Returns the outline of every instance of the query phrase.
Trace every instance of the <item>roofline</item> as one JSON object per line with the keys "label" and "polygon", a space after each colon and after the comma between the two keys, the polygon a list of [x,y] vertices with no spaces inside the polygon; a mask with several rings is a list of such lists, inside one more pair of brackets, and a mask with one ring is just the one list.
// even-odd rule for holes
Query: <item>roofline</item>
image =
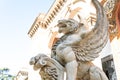
{"label": "roofline", "polygon": [[37,16],[31,27],[29,31],[28,30],[28,34],[31,38],[35,33],[36,31],[39,27],[40,26],[43,28],[47,28],[48,24],[52,22],[51,21],[56,17],[54,16],[58,13],[56,12],[59,12],[61,8],[66,1],[67,0],[55,0],[49,9],[46,15],[45,13],[43,17],[42,15],[42,18],[38,18],[41,17],[42,13],[40,13],[38,17]]}
{"label": "roofline", "polygon": [[44,13],[40,13],[38,16],[38,17],[35,18],[35,20],[32,25],[28,32],[28,35],[31,37],[34,35],[37,30],[38,30],[39,26],[44,27],[42,25],[42,21],[44,18],[45,14]]}

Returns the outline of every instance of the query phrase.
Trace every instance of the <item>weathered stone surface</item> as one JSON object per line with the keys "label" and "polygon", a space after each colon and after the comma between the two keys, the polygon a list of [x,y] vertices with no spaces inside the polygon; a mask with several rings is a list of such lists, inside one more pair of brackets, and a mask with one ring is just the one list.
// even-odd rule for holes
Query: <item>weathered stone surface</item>
{"label": "weathered stone surface", "polygon": [[76,20],[72,19],[65,19],[59,20],[57,25],[59,29],[58,31],[61,33],[65,33],[64,34],[52,47],[52,49],[51,58],[43,54],[40,54],[32,58],[31,57],[30,64],[33,65],[34,65],[34,69],[40,69],[40,74],[42,78],[42,80],[63,80],[64,78],[64,72],[66,72],[66,80],[108,80],[104,72],[94,65],[91,61],[92,61],[99,56],[99,53],[103,48],[106,44],[108,39],[108,22],[105,14],[102,7],[98,1],[96,0],[92,0],[97,10],[97,20],[94,28],[90,31],[85,30],[84,25],[85,27],[84,23],[78,22]]}

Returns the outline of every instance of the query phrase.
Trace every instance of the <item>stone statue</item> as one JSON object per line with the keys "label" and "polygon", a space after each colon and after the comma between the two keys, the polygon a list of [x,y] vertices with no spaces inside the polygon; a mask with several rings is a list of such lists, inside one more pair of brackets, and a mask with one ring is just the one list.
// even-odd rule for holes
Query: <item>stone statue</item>
{"label": "stone statue", "polygon": [[51,57],[49,57],[43,54],[39,54],[36,56],[31,58],[30,63],[32,65],[34,65],[34,69],[40,69],[40,73],[42,80],[64,80],[64,74],[66,71],[66,80],[108,80],[108,79],[102,70],[101,70],[92,63],[93,60],[98,57],[100,52],[104,47],[106,44],[108,40],[108,21],[106,15],[103,10],[102,6],[100,4],[97,0],[92,0],[96,8],[97,12],[97,20],[95,26],[91,31],[87,31],[85,28],[85,27],[84,23],[80,23],[73,19],[67,19],[59,20],[57,25],[59,29],[59,33],[64,33],[64,34],[54,45],[53,43]]}

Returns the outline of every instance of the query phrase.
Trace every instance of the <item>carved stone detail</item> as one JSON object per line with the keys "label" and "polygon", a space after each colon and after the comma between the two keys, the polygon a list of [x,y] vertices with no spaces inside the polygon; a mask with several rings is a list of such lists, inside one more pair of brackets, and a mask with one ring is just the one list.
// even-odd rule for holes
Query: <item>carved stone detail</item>
{"label": "carved stone detail", "polygon": [[[100,4],[97,0],[92,0],[97,10],[97,18],[96,23],[94,27],[90,32],[90,30],[86,30],[85,25],[85,23],[82,23],[77,21],[73,19],[65,19],[59,20],[57,25],[59,29],[58,30],[59,33],[63,33],[64,34],[52,47],[51,58],[43,54],[39,54],[31,59],[30,62],[31,65],[34,65],[34,68],[35,70],[40,69],[40,74],[42,78],[42,80],[64,80],[64,72],[66,72],[66,80],[108,80],[108,79],[102,70],[95,66],[91,61],[92,61],[99,56],[99,54],[102,50],[106,44],[108,40],[108,21],[105,13],[102,6]],[[81,14],[80,16],[82,16]]]}
{"label": "carved stone detail", "polygon": [[104,6],[103,4],[106,14],[108,14],[112,12],[114,8],[116,0],[107,0],[104,4]]}
{"label": "carved stone detail", "polygon": [[64,77],[63,73],[64,75],[64,67],[61,66],[57,61],[52,58],[50,58],[47,56],[43,54],[39,54],[36,56],[31,58],[30,63],[32,65],[34,65],[34,70],[36,70],[40,69],[39,75],[40,73],[42,80],[63,80],[63,75]]}

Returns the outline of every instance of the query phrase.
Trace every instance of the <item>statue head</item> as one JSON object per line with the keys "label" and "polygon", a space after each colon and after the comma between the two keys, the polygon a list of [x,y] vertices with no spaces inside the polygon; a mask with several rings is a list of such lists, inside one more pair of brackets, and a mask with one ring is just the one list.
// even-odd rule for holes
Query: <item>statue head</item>
{"label": "statue head", "polygon": [[59,28],[58,31],[59,33],[63,33],[66,34],[75,32],[79,27],[83,26],[83,23],[79,23],[79,22],[73,19],[61,19],[63,20],[58,20],[57,28],[58,27]]}

